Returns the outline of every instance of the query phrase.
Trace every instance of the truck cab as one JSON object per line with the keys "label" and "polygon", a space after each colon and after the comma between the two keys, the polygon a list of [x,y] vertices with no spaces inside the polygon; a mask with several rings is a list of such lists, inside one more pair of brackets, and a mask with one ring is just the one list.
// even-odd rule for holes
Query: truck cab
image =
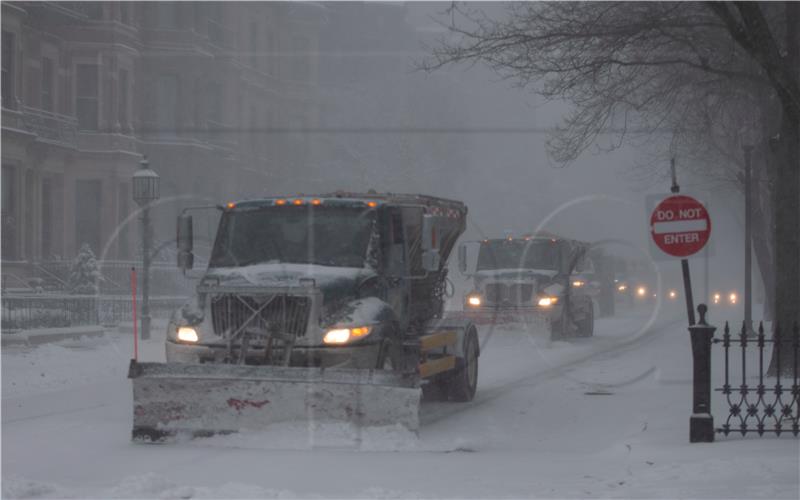
{"label": "truck cab", "polygon": [[[288,366],[418,370],[420,354],[414,341],[430,332],[442,320],[446,274],[445,261],[465,227],[466,207],[460,202],[418,195],[336,193],[316,196],[280,197],[230,203],[224,207],[208,266],[197,287],[196,302],[177,310],[168,326],[166,348],[167,362],[200,363],[277,364]],[[178,257],[185,270],[193,260],[190,245],[184,241]],[[190,236],[191,215],[178,222]],[[451,354],[463,353],[462,345],[450,349]],[[179,235],[179,244],[188,237]]]}
{"label": "truck cab", "polygon": [[[472,289],[465,295],[463,310],[465,315],[480,324],[514,322],[545,321],[553,337],[580,336],[592,336],[594,317],[593,295],[597,289],[592,266],[586,255],[588,244],[551,235],[538,234],[482,240],[471,244],[463,244],[459,251],[460,270],[472,280]],[[467,248],[477,253],[472,267],[468,269]]]}

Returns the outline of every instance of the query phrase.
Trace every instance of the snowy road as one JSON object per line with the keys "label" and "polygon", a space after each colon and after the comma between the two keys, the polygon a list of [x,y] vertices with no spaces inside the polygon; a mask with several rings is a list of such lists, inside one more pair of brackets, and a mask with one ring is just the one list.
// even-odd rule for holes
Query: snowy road
{"label": "snowy road", "polygon": [[[288,425],[258,435],[242,434],[156,446],[130,443],[131,391],[126,375],[131,338],[116,333],[99,340],[3,350],[2,466],[4,497],[151,498],[250,497],[459,497],[784,498],[798,498],[798,441],[790,438],[730,439],[703,445],[688,445],[688,422],[691,405],[690,345],[680,314],[663,314],[649,325],[644,310],[598,321],[595,338],[551,343],[544,335],[521,328],[481,331],[483,346],[478,394],[471,404],[427,403],[422,410],[423,425],[418,437],[401,429],[372,429],[356,435],[343,425],[318,428]],[[153,339],[142,346],[143,357],[155,360],[162,356],[162,339]]]}

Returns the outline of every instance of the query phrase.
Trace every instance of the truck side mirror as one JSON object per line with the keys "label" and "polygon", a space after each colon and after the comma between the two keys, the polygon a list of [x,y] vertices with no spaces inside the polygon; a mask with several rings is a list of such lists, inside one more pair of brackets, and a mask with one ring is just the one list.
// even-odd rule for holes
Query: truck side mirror
{"label": "truck side mirror", "polygon": [[185,271],[193,268],[194,255],[193,254],[193,221],[191,215],[182,214],[177,217],[177,249],[178,247],[177,263],[178,267],[185,272]]}
{"label": "truck side mirror", "polygon": [[458,250],[458,267],[461,274],[466,274],[467,264],[467,249],[465,243],[460,243]]}
{"label": "truck side mirror", "polygon": [[440,271],[439,270],[441,263],[441,258],[438,249],[432,249],[423,251],[422,258],[422,266],[425,271],[432,272]]}
{"label": "truck side mirror", "polygon": [[424,214],[422,222],[422,240],[421,244],[423,252],[422,255],[422,266],[425,271],[432,272],[438,271],[441,264],[441,260],[439,252],[438,229],[435,216],[430,214]]}
{"label": "truck side mirror", "polygon": [[436,226],[435,216],[428,214],[424,214],[422,222],[422,247],[423,251],[434,249],[438,248],[437,233],[438,228]]}

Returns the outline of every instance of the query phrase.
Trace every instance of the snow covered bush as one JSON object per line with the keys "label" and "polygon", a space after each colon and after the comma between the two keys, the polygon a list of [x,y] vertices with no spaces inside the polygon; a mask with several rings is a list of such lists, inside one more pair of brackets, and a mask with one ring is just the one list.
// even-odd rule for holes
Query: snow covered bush
{"label": "snow covered bush", "polygon": [[93,295],[98,293],[99,289],[98,283],[101,276],[95,256],[88,244],[84,243],[81,248],[71,267],[69,279],[69,284],[70,292],[74,294],[80,294]]}

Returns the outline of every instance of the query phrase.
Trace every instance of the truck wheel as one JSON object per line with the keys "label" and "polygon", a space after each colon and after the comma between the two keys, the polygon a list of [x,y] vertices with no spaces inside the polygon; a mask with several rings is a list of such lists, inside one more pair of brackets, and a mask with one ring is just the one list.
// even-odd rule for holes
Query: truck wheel
{"label": "truck wheel", "polygon": [[449,396],[448,383],[447,379],[435,378],[422,385],[422,393],[424,401],[447,401]]}
{"label": "truck wheel", "polygon": [[474,327],[470,327],[466,333],[463,358],[457,358],[454,372],[449,381],[448,390],[450,399],[457,402],[467,402],[473,399],[477,388],[478,372],[478,363],[479,347],[477,334]]}
{"label": "truck wheel", "polygon": [[393,371],[395,368],[401,366],[397,359],[396,350],[393,346],[392,342],[388,340],[384,340],[381,346],[377,359],[376,368],[380,370]]}
{"label": "truck wheel", "polygon": [[578,335],[581,337],[589,337],[593,336],[594,320],[594,311],[593,304],[590,304],[587,314],[578,324]]}

